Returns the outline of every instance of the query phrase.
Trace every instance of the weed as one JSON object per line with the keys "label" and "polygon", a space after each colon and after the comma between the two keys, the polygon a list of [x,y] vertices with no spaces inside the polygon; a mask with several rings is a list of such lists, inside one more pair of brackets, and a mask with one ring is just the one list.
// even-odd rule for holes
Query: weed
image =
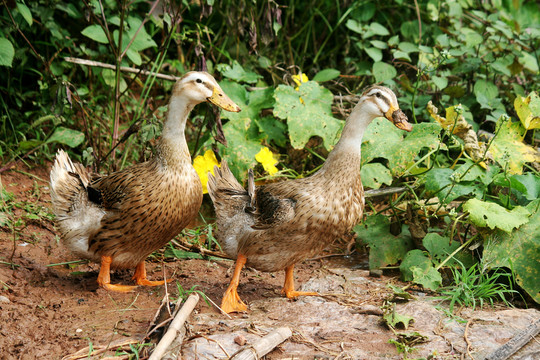
{"label": "weed", "polygon": [[476,264],[467,269],[464,267],[451,267],[450,270],[452,274],[454,284],[440,289],[443,301],[449,301],[449,309],[452,314],[455,305],[470,307],[474,310],[478,305],[481,309],[487,303],[493,307],[495,301],[501,301],[508,306],[512,306],[506,298],[512,295],[518,293],[511,285],[505,285],[501,280],[505,280],[511,284],[512,278],[512,274],[499,269],[489,272],[480,268],[480,264]]}

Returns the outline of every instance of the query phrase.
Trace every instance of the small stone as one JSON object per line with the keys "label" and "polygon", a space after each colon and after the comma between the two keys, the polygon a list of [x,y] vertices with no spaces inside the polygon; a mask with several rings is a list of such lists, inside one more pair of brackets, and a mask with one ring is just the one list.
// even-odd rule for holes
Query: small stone
{"label": "small stone", "polygon": [[238,335],[234,338],[234,342],[240,346],[244,346],[247,342],[246,338],[242,335],[240,335],[242,334]]}
{"label": "small stone", "polygon": [[81,333],[83,330],[79,328],[78,329],[77,328],[75,332],[77,333]]}
{"label": "small stone", "polygon": [[10,303],[11,301],[7,297],[0,295],[0,303]]}
{"label": "small stone", "polygon": [[378,278],[382,277],[383,273],[382,270],[378,269],[372,269],[369,274],[371,277],[375,277]]}

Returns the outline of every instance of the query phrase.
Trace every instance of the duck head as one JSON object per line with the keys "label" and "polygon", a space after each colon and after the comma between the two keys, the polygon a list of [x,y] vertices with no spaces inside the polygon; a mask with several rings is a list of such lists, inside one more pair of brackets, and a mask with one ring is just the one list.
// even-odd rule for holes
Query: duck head
{"label": "duck head", "polygon": [[173,96],[179,95],[181,94],[194,104],[198,104],[207,101],[227,111],[234,112],[238,112],[242,110],[225,94],[212,75],[206,72],[197,72],[193,71],[187,73],[175,83],[173,90]]}
{"label": "duck head", "polygon": [[408,118],[399,107],[397,98],[393,91],[386,87],[374,85],[370,87],[363,92],[359,103],[363,103],[363,110],[369,113],[374,117],[383,117],[383,116],[393,123],[397,128],[410,132],[412,129],[412,125],[408,122]]}

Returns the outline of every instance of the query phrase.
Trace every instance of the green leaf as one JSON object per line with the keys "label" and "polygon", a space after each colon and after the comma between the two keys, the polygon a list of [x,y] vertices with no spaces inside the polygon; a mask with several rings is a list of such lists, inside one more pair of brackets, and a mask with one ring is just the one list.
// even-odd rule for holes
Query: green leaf
{"label": "green leaf", "polygon": [[482,201],[477,199],[469,199],[463,206],[464,211],[469,212],[469,219],[474,225],[482,227],[488,227],[491,229],[500,229],[507,232],[511,232],[515,228],[517,228],[529,221],[530,212],[526,208],[519,206],[510,211],[495,203]]}
{"label": "green leaf", "polygon": [[412,62],[412,60],[408,54],[408,53],[399,50],[395,50],[394,52],[393,50],[393,55],[395,59],[406,60],[410,62]]}
{"label": "green leaf", "polygon": [[370,163],[362,166],[361,169],[361,177],[364,187],[375,189],[379,189],[382,184],[391,185],[393,179],[390,170],[380,163]]}
{"label": "green leaf", "polygon": [[520,54],[519,61],[524,67],[526,69],[533,73],[538,73],[539,69],[539,66],[537,58],[531,54],[525,51],[521,51]]}
{"label": "green leaf", "polygon": [[30,10],[25,4],[17,2],[17,7],[19,11],[19,12],[28,24],[30,26],[31,26],[33,22],[32,15]]}
{"label": "green leaf", "polygon": [[418,46],[412,43],[408,42],[401,42],[400,44],[399,42],[398,48],[402,51],[406,53],[417,52],[419,51]]}
{"label": "green leaf", "polygon": [[353,19],[349,19],[346,23],[346,27],[350,30],[359,34],[363,34],[364,32],[364,30],[361,24],[357,21]]}
{"label": "green leaf", "polygon": [[[444,237],[436,233],[428,233],[421,242],[429,253],[432,259],[438,263],[440,263],[448,258],[448,256],[462,245],[456,241],[450,241],[449,237]],[[472,254],[468,253],[463,250],[461,250],[451,259],[446,263],[447,266],[462,265],[467,268],[475,264],[475,260]]]}
{"label": "green leaf", "polygon": [[369,258],[369,265],[370,269],[377,269],[383,266],[397,264],[414,245],[408,231],[405,226],[400,235],[395,236],[390,233],[390,221],[385,215],[368,216],[364,223],[356,226],[354,230],[360,239],[370,247]]}
{"label": "green leaf", "polygon": [[[124,51],[134,37],[135,38],[131,44],[129,48],[135,52],[139,52],[148,48],[157,47],[157,45],[150,35],[147,32],[145,28],[142,24],[142,20],[136,17],[129,16],[127,20],[128,25],[127,34],[124,38],[122,47]],[[115,41],[119,41],[118,40],[115,36]],[[115,32],[116,34],[119,32]]]}
{"label": "green leaf", "polygon": [[224,76],[230,79],[234,80],[238,82],[255,83],[262,77],[255,72],[247,71],[235,60],[232,65],[224,64],[217,64],[217,70],[221,72]]}
{"label": "green leaf", "polygon": [[218,144],[219,151],[223,158],[227,159],[231,169],[236,178],[240,181],[246,177],[248,170],[256,165],[255,155],[260,151],[262,147],[259,141],[249,139],[247,136],[252,121],[248,118],[240,118],[238,119],[230,120],[223,126],[223,130],[228,143],[227,147],[221,144]]}
{"label": "green leaf", "polygon": [[433,82],[436,86],[438,88],[441,90],[445,89],[448,84],[448,79],[445,77],[433,76],[432,79]]}
{"label": "green leaf", "polygon": [[321,82],[329,81],[339,77],[340,73],[340,71],[339,70],[328,68],[330,69],[325,69],[319,72],[314,76],[312,80],[314,81]]}
{"label": "green leaf", "polygon": [[13,60],[15,52],[12,43],[7,39],[2,37],[1,39],[0,37],[0,65],[3,66],[11,67],[12,65]]}
{"label": "green leaf", "polygon": [[440,125],[433,123],[422,123],[414,125],[411,133],[407,133],[397,128],[389,121],[384,118],[376,118],[370,125],[366,131],[363,139],[362,150],[362,164],[367,163],[376,158],[384,158],[388,159],[388,167],[393,175],[402,175],[408,168],[414,164],[415,158],[423,147],[433,149],[439,144],[438,136],[441,130]]}
{"label": "green leaf", "polygon": [[74,148],[80,145],[84,142],[85,137],[83,133],[79,131],[66,128],[62,127],[58,127],[50,138],[45,143],[50,143],[57,142],[61,144],[66,145],[72,148]]}
{"label": "green leaf", "polygon": [[411,269],[413,276],[413,282],[421,285],[425,288],[435,291],[442,285],[442,278],[439,272],[432,266],[425,269],[416,266],[412,266]]}
{"label": "green leaf", "polygon": [[383,54],[382,56],[382,51],[379,49],[374,47],[370,47],[365,49],[366,53],[372,58],[374,62],[378,62],[382,60]]}
{"label": "green leaf", "polygon": [[103,44],[108,44],[108,40],[106,35],[103,29],[98,25],[91,25],[82,30],[81,34],[93,40]]}
{"label": "green leaf", "polygon": [[530,162],[540,161],[540,156],[535,148],[525,144],[522,139],[526,130],[522,127],[520,122],[513,122],[502,115],[497,122],[497,136],[493,139],[490,151],[493,157],[503,168],[508,168],[509,174],[521,174],[525,163]]}
{"label": "green leaf", "polygon": [[483,108],[492,109],[496,99],[498,95],[498,89],[496,85],[491,82],[485,80],[481,79],[477,80],[474,86],[474,93],[476,97],[477,101],[481,106]]}
{"label": "green leaf", "polygon": [[459,175],[455,173],[452,169],[446,168],[434,168],[425,175],[426,184],[425,185],[426,190],[432,193],[436,193],[437,197],[446,205],[455,199],[465,195],[482,196],[485,190],[485,186],[477,183],[464,181],[458,182],[460,179]]}
{"label": "green leaf", "polygon": [[394,328],[398,327],[401,328],[407,329],[411,321],[414,321],[414,318],[411,317],[406,315],[399,314],[393,311],[384,314],[383,319],[389,327]]}
{"label": "green leaf", "polygon": [[417,249],[413,249],[405,254],[403,260],[400,265],[400,269],[403,281],[411,281],[415,278],[411,269],[414,266],[418,267],[422,269],[426,269],[433,266],[430,258],[421,250]]}
{"label": "green leaf", "polygon": [[524,128],[528,130],[532,129],[536,129],[540,128],[540,98],[536,92],[533,92],[526,97],[517,96],[514,102],[514,106],[517,114]]}
{"label": "green leaf", "polygon": [[394,79],[397,75],[397,70],[392,65],[382,62],[374,62],[372,72],[376,82],[385,82],[383,81]]}
{"label": "green leaf", "polygon": [[282,119],[286,119],[288,127],[291,144],[295,149],[302,149],[312,136],[320,136],[323,140],[325,148],[330,150],[337,140],[337,136],[342,127],[343,122],[334,118],[331,112],[331,105],[333,100],[333,96],[331,92],[313,81],[308,81],[300,85],[297,92],[293,87],[286,85],[280,85],[275,91],[274,96],[276,103],[274,110],[274,115]]}
{"label": "green leaf", "polygon": [[534,200],[540,197],[540,177],[536,176],[530,172],[523,175],[514,175],[510,177],[512,181],[513,180],[521,184],[524,189],[519,191],[524,195],[526,199],[530,200]]}
{"label": "green leaf", "polygon": [[255,120],[259,128],[263,134],[268,143],[272,142],[276,145],[280,147],[285,148],[286,146],[287,138],[285,134],[287,129],[287,125],[269,115],[259,120]]}
{"label": "green leaf", "polygon": [[[518,229],[510,233],[499,231],[491,235],[484,245],[483,260],[484,264],[489,264],[491,268],[504,267],[512,269],[516,276],[518,284],[533,298],[536,303],[540,304],[540,264],[539,260],[540,248],[540,212],[536,211],[531,217],[529,222]],[[538,201],[535,201],[534,206],[538,206]]]}
{"label": "green leaf", "polygon": [[371,31],[376,35],[382,36],[386,36],[390,34],[390,32],[382,25],[376,22],[372,22],[369,27],[370,32]]}

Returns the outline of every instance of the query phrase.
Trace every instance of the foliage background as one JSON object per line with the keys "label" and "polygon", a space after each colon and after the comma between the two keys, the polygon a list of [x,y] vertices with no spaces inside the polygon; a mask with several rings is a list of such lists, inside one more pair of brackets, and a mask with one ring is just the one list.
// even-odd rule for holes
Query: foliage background
{"label": "foliage background", "polygon": [[[448,266],[470,267],[477,263],[480,272],[506,268],[534,301],[540,302],[539,273],[540,236],[537,226],[540,187],[538,160],[538,129],[540,125],[539,74],[540,10],[536,1],[421,0],[417,2],[327,1],[131,1],[95,0],[78,3],[57,0],[9,1],[2,3],[0,39],[0,85],[2,113],[0,120],[0,154],[3,172],[21,161],[50,162],[58,146],[71,148],[71,156],[96,170],[113,171],[152,156],[154,138],[158,136],[172,82],[141,74],[70,63],[67,56],[179,76],[189,70],[206,69],[220,79],[222,87],[244,110],[239,114],[223,113],[220,120],[208,106],[200,106],[186,131],[193,157],[211,150],[228,159],[240,179],[253,166],[261,180],[307,176],[317,170],[339,136],[343,122],[363,87],[379,82],[396,90],[402,108],[416,126],[407,136],[384,121],[375,120],[364,139],[362,175],[365,187],[404,185],[407,190],[382,202],[367,203],[371,213],[356,229],[359,247],[366,245],[370,248],[370,265],[374,268],[400,264],[404,279],[435,290],[452,281]],[[278,172],[270,176],[255,156],[268,147],[274,156]],[[211,124],[221,120],[228,147],[214,140],[222,138]],[[4,223],[9,220],[9,196],[2,191]],[[311,81],[301,82],[303,72]]]}

